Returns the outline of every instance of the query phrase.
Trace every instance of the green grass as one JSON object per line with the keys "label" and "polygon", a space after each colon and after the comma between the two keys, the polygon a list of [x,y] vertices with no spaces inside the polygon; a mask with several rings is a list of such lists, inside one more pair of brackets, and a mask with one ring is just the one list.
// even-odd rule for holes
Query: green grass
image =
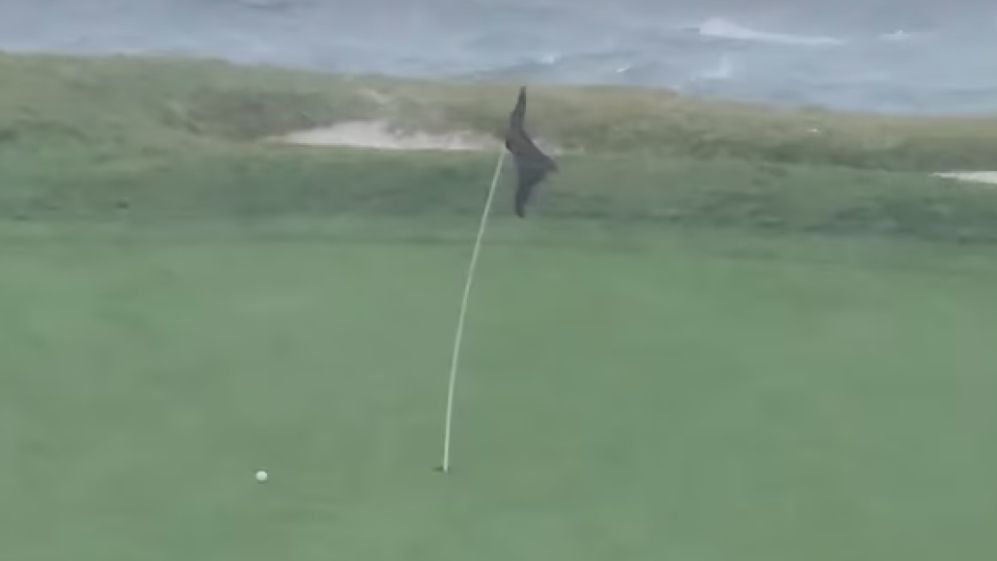
{"label": "green grass", "polygon": [[[272,134],[359,118],[383,118],[412,129],[497,131],[509,109],[511,86],[444,84],[336,76],[163,59],[1,56],[0,61],[0,524],[0,559],[34,560],[511,559],[672,559],[714,561],[991,559],[997,552],[989,522],[997,517],[994,376],[997,192],[929,177],[924,169],[997,167],[994,120],[893,118],[770,109],[683,99],[665,91],[537,88],[530,111],[536,133],[570,150],[524,221],[511,216],[511,173],[503,181],[472,299],[458,398],[453,475],[438,475],[447,367],[460,289],[494,155],[297,149],[259,141]],[[257,485],[252,472],[270,469],[271,482]],[[366,90],[389,97],[383,107]]]}
{"label": "green grass", "polygon": [[[250,140],[303,128],[354,119],[381,118],[403,128],[426,130],[468,129],[492,134],[502,131],[517,85],[442,83],[359,76],[333,76],[267,68],[240,67],[219,62],[121,57],[87,59],[0,54],[0,75],[4,75],[4,90],[0,98],[0,144],[13,141],[40,144],[83,142],[151,150],[224,140]],[[785,110],[750,104],[714,102],[682,97],[668,91],[596,87],[533,87],[530,119],[538,134],[576,152],[642,154],[658,157],[732,158],[880,169],[931,171],[950,168],[997,168],[997,154],[990,148],[997,140],[997,118],[992,116],[916,118],[837,113],[814,109]]]}
{"label": "green grass", "polygon": [[[948,555],[984,559],[997,552],[988,521],[996,517],[993,379],[994,285],[997,279],[992,250],[903,243],[740,238],[677,231],[663,240],[658,229],[608,230],[575,222],[525,226],[499,217],[484,256],[470,315],[458,404],[452,476],[436,474],[450,337],[468,248],[457,225],[431,228],[409,220],[234,228],[180,233],[78,230],[69,239],[47,232],[5,230],[0,283],[4,374],[0,379],[0,447],[3,451],[0,557],[12,559],[330,559],[548,559],[931,560]],[[423,234],[423,243],[377,240],[388,231],[402,238]],[[272,481],[257,485],[252,471],[269,468]]]}
{"label": "green grass", "polygon": [[[401,216],[431,220],[478,216],[494,164],[492,154],[409,153],[390,154],[361,150],[315,150],[249,145],[212,147],[141,156],[124,153],[97,162],[84,150],[61,150],[46,154],[0,156],[0,218],[23,221],[85,220],[136,223],[216,220],[260,220],[284,217]],[[591,219],[624,225],[635,221],[661,225],[718,226],[770,232],[892,236],[964,243],[997,241],[997,192],[992,187],[957,183],[920,174],[732,160],[658,159],[633,156],[592,155],[562,157],[561,170],[539,189],[529,215],[536,218]],[[509,164],[501,184],[495,214],[510,216],[514,175]]]}
{"label": "green grass", "polygon": [[[383,118],[403,127],[433,130],[470,129],[487,133],[498,131],[509,110],[511,87],[402,81],[373,77],[327,76],[263,68],[245,68],[216,62],[129,58],[83,59],[0,55],[0,73],[6,77],[0,108],[0,218],[23,220],[173,221],[183,219],[259,219],[285,216],[400,215],[408,216],[471,215],[478,211],[492,165],[490,154],[442,153],[387,154],[368,151],[293,148],[260,141],[273,134],[360,118]],[[684,99],[665,91],[538,88],[530,111],[536,133],[567,148],[559,173],[541,191],[533,214],[609,221],[734,227],[769,231],[897,236],[971,243],[997,240],[997,194],[993,189],[929,177],[923,169],[997,167],[993,143],[997,128],[990,119],[921,119],[789,111]],[[828,133],[802,138],[796,133],[817,125]],[[505,185],[498,213],[509,214],[509,189]],[[383,105],[370,96],[372,90],[389,100]]]}

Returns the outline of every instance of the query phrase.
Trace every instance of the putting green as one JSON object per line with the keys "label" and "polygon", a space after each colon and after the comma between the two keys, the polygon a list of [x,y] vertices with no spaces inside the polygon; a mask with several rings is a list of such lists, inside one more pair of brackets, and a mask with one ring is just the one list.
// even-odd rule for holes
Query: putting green
{"label": "putting green", "polygon": [[[0,297],[3,374],[0,378],[0,516],[0,559],[149,560],[489,559],[918,560],[989,558],[997,549],[990,522],[997,517],[994,358],[997,267],[991,250],[895,242],[831,242],[800,238],[761,239],[637,228],[611,231],[579,221],[543,226],[499,218],[485,248],[471,304],[457,403],[452,475],[437,474],[449,347],[473,227],[439,236],[417,221],[387,220],[370,227],[399,241],[344,236],[333,223],[251,233],[227,230],[119,235],[81,227],[68,236],[4,233]],[[270,481],[259,485],[253,473],[269,469]]]}

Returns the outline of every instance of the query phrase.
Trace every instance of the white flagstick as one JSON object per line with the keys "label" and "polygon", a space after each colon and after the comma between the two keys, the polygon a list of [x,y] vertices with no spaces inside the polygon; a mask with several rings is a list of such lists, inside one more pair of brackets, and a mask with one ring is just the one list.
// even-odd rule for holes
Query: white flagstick
{"label": "white flagstick", "polygon": [[462,300],[460,307],[451,361],[446,407],[442,463],[441,468],[444,473],[449,472],[450,462],[450,446],[454,399],[462,337],[463,337],[464,323],[474,274],[493,198],[500,176],[505,156],[505,146],[501,150],[486,200],[468,269]]}

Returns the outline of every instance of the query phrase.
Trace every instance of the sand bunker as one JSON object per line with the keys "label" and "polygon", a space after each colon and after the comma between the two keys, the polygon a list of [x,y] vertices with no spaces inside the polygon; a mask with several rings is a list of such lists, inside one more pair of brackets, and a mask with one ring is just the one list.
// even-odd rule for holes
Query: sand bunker
{"label": "sand bunker", "polygon": [[951,171],[949,172],[938,172],[934,174],[935,176],[963,181],[979,183],[993,184],[997,185],[997,171]]}
{"label": "sand bunker", "polygon": [[499,140],[487,136],[467,131],[458,131],[439,134],[424,132],[408,132],[394,129],[385,121],[353,121],[341,123],[328,127],[298,131],[271,140],[297,145],[318,146],[342,146],[389,150],[486,151],[496,150],[499,146]]}
{"label": "sand bunker", "polygon": [[[378,120],[374,121],[352,121],[339,123],[331,126],[298,131],[267,140],[302,146],[352,147],[385,150],[481,151],[494,151],[499,149],[502,144],[501,139],[470,131],[454,131],[442,133],[433,133],[422,131],[409,132],[393,128],[387,121]],[[564,155],[565,150],[553,143],[541,138],[535,138],[536,145],[552,156]]]}

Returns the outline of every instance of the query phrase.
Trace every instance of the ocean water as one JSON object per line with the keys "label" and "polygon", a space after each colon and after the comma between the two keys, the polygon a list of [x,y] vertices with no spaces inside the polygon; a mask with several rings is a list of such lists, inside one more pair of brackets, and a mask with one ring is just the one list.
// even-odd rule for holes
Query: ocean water
{"label": "ocean water", "polygon": [[691,95],[792,105],[885,112],[961,114],[997,111],[997,6],[973,1],[945,5],[914,0],[843,0],[836,2],[757,0],[751,3],[722,0],[687,2],[628,0],[616,2],[537,0],[197,0],[0,0],[0,49],[14,52],[127,53],[161,53],[217,57],[245,63],[265,63],[313,70],[524,83],[595,84],[670,88]]}

